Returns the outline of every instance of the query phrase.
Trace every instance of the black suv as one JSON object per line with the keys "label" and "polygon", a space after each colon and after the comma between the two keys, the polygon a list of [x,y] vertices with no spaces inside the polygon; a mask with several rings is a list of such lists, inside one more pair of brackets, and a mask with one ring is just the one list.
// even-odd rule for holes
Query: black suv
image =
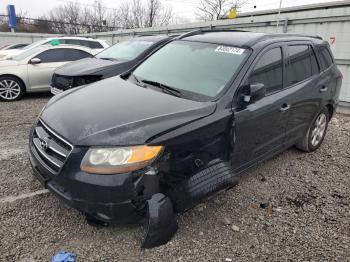
{"label": "black suv", "polygon": [[239,175],[253,165],[293,146],[307,152],[315,151],[321,144],[325,136],[328,123],[336,109],[342,76],[335,63],[327,42],[317,37],[283,34],[269,34],[233,31],[196,31],[177,37],[157,51],[136,67],[122,75],[104,80],[82,88],[73,89],[52,98],[41,113],[30,134],[30,154],[35,176],[50,190],[65,202],[83,212],[90,223],[132,223],[145,222],[147,233],[142,247],[150,247],[166,243],[176,231],[177,225],[174,213],[187,210],[212,193],[236,185]]}
{"label": "black suv", "polygon": [[118,75],[130,69],[155,50],[163,45],[172,38],[165,35],[159,35],[157,36],[150,36],[136,37],[130,40],[121,42],[110,47],[97,54],[95,57],[82,59],[62,66],[55,70],[51,83],[51,93],[57,94],[77,86],[85,85],[107,78]]}

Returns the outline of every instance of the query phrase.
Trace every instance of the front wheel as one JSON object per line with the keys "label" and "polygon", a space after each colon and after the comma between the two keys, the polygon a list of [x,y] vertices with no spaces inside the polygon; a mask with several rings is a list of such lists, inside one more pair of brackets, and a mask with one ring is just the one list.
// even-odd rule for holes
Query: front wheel
{"label": "front wheel", "polygon": [[296,146],[299,149],[306,152],[310,152],[314,151],[319,148],[323,141],[327,130],[329,119],[329,112],[327,108],[324,108],[317,116],[312,122],[303,138]]}
{"label": "front wheel", "polygon": [[14,77],[10,76],[2,76],[4,77],[0,77],[0,100],[9,102],[19,100],[23,95],[25,91],[22,82],[18,79]]}

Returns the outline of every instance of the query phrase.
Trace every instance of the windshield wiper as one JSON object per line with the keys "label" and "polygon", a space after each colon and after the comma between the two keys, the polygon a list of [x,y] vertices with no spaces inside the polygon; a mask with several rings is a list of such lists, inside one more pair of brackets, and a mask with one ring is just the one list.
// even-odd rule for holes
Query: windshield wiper
{"label": "windshield wiper", "polygon": [[182,92],[179,90],[170,86],[154,81],[148,80],[142,80],[141,82],[143,83],[152,85],[160,88],[164,91],[175,96],[180,97],[182,96]]}
{"label": "windshield wiper", "polygon": [[114,61],[118,60],[113,58],[100,57],[102,58],[98,58],[100,59]]}
{"label": "windshield wiper", "polygon": [[143,82],[144,81],[142,81],[134,74],[132,74],[132,75],[135,80],[137,85],[141,87],[145,87],[144,88],[146,87]]}

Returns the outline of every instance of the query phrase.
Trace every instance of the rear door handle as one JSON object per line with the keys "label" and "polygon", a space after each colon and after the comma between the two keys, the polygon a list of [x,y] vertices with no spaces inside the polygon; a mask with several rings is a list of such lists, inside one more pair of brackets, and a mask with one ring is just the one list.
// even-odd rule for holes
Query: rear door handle
{"label": "rear door handle", "polygon": [[328,89],[328,87],[324,86],[322,86],[319,91],[322,93],[327,91]]}
{"label": "rear door handle", "polygon": [[284,112],[290,109],[290,105],[285,103],[284,103],[280,109],[280,112]]}

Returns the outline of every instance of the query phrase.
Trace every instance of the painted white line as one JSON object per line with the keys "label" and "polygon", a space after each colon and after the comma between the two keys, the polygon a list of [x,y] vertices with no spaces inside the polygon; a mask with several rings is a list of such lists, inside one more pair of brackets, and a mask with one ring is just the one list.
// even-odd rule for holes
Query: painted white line
{"label": "painted white line", "polygon": [[7,203],[11,203],[17,200],[19,200],[33,197],[39,195],[48,193],[50,192],[46,189],[42,190],[36,191],[35,192],[27,193],[16,196],[12,196],[1,198],[0,199],[0,204]]}

